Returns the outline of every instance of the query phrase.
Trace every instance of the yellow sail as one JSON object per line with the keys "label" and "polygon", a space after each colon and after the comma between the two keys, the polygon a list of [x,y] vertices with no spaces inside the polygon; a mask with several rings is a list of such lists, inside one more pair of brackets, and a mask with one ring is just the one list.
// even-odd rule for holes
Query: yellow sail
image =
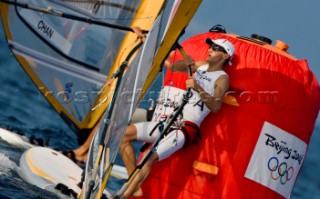
{"label": "yellow sail", "polygon": [[74,1],[70,0],[60,1],[41,1],[31,0],[23,1],[19,0],[0,3],[2,21],[9,47],[22,67],[44,96],[58,113],[76,133],[86,132],[91,130],[107,108],[113,94],[114,84],[107,84],[108,80],[138,41],[137,35],[131,31],[131,27],[137,26],[143,30],[148,31],[163,5],[164,0],[155,1],[151,0],[112,2],[114,1]]}

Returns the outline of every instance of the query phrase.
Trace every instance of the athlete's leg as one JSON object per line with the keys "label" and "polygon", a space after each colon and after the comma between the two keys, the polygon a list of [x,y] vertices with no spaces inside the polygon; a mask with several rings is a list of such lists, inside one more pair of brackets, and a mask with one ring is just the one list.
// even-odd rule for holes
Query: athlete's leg
{"label": "athlete's leg", "polygon": [[[132,141],[138,140],[148,142],[150,143],[156,140],[156,139],[159,135],[159,131],[157,127],[154,132],[151,136],[149,135],[152,130],[156,125],[158,123],[152,122],[143,122],[145,123],[141,123],[133,124],[129,125],[126,131],[122,142],[120,146],[120,154],[127,170],[129,177],[134,170],[136,166],[136,157],[134,149],[132,145]],[[143,195],[142,190],[137,186],[130,191],[130,195],[137,196],[135,197],[141,196]]]}
{"label": "athlete's leg", "polygon": [[154,129],[157,130],[150,136],[149,134],[157,123],[153,122],[141,122],[143,123],[130,124],[127,129],[124,135],[124,137],[120,146],[120,154],[129,174],[127,175],[130,175],[136,166],[136,157],[134,149],[132,145],[132,141],[138,140],[143,141],[150,143],[151,143],[158,137],[159,133],[159,132],[158,128]]}
{"label": "athlete's leg", "polygon": [[149,174],[152,166],[156,161],[165,159],[166,158],[170,156],[174,153],[184,147],[183,146],[185,141],[184,135],[180,130],[176,130],[171,132],[168,135],[162,139],[158,146],[157,151],[150,158],[145,164],[140,171],[138,171],[132,182],[124,193],[123,198],[127,198],[134,194],[134,196],[142,196],[142,191],[140,188],[141,184],[142,184]]}
{"label": "athlete's leg", "polygon": [[152,166],[158,159],[158,154],[155,152],[146,163],[142,168],[140,171],[138,171],[132,182],[131,182],[121,198],[128,198],[132,196],[137,197],[139,197],[143,195],[142,189],[140,187],[149,174]]}
{"label": "athlete's leg", "polygon": [[182,131],[180,130],[173,130],[166,136],[161,140],[157,149],[157,153],[160,161],[169,157],[174,153],[182,148],[183,148],[185,141],[185,137]]}
{"label": "athlete's leg", "polygon": [[[84,163],[87,159],[88,152],[91,144],[92,139],[95,134],[97,130],[101,125],[101,121],[102,122],[104,118],[102,116],[101,119],[99,121],[92,130],[89,135],[85,142],[78,148],[73,150],[73,151],[75,155],[75,159],[78,161],[84,161]],[[147,115],[143,115],[144,112],[146,114],[146,111],[143,109],[137,108],[132,117],[133,118],[137,121],[142,122],[145,118],[146,120],[146,116]]]}
{"label": "athlete's leg", "polygon": [[135,153],[131,142],[135,140],[137,140],[137,129],[135,125],[131,124],[132,125],[129,125],[125,133],[124,137],[120,146],[120,154],[122,158],[124,164],[127,170],[129,176],[130,175],[134,169],[136,165],[136,162]]}
{"label": "athlete's leg", "polygon": [[[78,161],[86,162],[88,157],[88,153],[93,137],[98,129],[99,129],[99,125],[97,125],[96,124],[94,128],[93,128],[85,142],[78,148],[73,150],[73,151],[75,155],[75,159]],[[98,123],[99,124],[102,122],[102,118],[101,118]]]}

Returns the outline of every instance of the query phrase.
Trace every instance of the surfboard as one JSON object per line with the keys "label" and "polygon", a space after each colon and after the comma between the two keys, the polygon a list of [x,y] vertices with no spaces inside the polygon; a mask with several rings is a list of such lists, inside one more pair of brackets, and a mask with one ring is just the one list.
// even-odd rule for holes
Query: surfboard
{"label": "surfboard", "polygon": [[[24,136],[13,132],[6,129],[0,128],[0,139],[14,147],[23,150],[27,150],[34,147],[38,147],[37,146],[30,143],[30,139]],[[120,179],[124,179],[128,177],[125,167],[118,165],[114,165],[111,175],[116,178]],[[137,118],[138,121],[142,120],[139,118]],[[47,148],[45,147],[39,147],[42,148]],[[58,153],[61,155],[58,151],[57,153]],[[50,149],[53,151],[55,150]]]}
{"label": "surfboard", "polygon": [[[71,197],[73,193],[74,194],[78,195],[81,189],[77,185],[81,180],[82,169],[76,164],[68,158],[62,154],[54,150],[48,148],[42,147],[32,147],[24,152],[20,160],[20,166],[22,174],[23,179],[31,184],[35,185],[41,188],[57,194],[64,194]],[[66,191],[63,193],[57,189],[58,184],[62,185]]]}
{"label": "surfboard", "polygon": [[[77,185],[81,179],[82,169],[76,164],[68,158],[59,152],[54,150],[47,147],[42,147],[31,144],[28,138],[6,129],[0,128],[0,139],[8,143],[13,147],[20,149],[24,151],[20,159],[20,166],[22,174],[23,179],[29,183],[64,197],[68,197],[68,195],[64,194],[60,191],[54,188],[60,183],[63,184],[62,189],[68,187],[67,192],[71,194],[71,190],[75,191],[75,193],[78,193],[80,189]],[[118,165],[114,165],[111,174],[114,178],[120,179],[124,179],[129,178],[125,167]],[[104,192],[108,196],[108,192]]]}
{"label": "surfboard", "polygon": [[10,131],[6,129],[0,128],[0,139],[1,139],[11,145],[22,150],[26,150],[34,146],[34,145],[30,143],[30,140],[26,137]]}
{"label": "surfboard", "polygon": [[[35,146],[25,151],[20,159],[20,167],[22,174],[23,179],[31,184],[35,185],[40,188],[54,193],[61,196],[68,197],[77,197],[80,193],[81,189],[78,185],[81,181],[81,177],[83,170],[76,164],[68,158],[62,154],[50,148],[42,147]],[[115,165],[112,172],[114,177],[124,179],[128,177],[126,170],[123,166]],[[111,194],[105,190],[104,193],[108,198]]]}

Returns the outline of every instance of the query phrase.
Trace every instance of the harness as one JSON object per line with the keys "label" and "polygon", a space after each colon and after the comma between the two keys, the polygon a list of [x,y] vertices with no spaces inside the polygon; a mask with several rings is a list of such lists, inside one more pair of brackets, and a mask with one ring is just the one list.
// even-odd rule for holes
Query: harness
{"label": "harness", "polygon": [[[170,133],[174,131],[181,130],[184,135],[185,139],[185,141],[183,147],[187,147],[188,145],[192,143],[197,144],[198,142],[201,138],[200,130],[198,126],[194,123],[189,121],[182,121],[179,119],[178,118],[172,126],[171,125],[169,131],[165,132],[164,136],[166,136]],[[160,132],[162,132],[164,128],[164,126],[168,118],[168,116],[166,115],[162,115],[160,120],[153,128],[149,134],[149,136],[153,136],[152,135],[155,131],[158,128]],[[144,152],[151,144],[152,143],[146,143],[140,148],[140,152]]]}
{"label": "harness", "polygon": [[[185,137],[185,142],[183,147],[185,147],[192,143],[196,144],[196,146],[198,142],[201,138],[200,130],[198,126],[192,122],[188,121],[184,121],[184,125],[181,128],[182,131]],[[177,128],[173,128],[173,130],[180,130]]]}

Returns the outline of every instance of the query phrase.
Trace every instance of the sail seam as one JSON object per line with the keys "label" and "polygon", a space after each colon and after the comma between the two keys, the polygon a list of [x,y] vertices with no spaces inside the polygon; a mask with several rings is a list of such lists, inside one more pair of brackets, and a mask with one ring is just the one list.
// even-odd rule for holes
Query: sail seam
{"label": "sail seam", "polygon": [[[58,60],[58,59],[54,58],[42,53],[33,50],[29,48],[24,47],[21,45],[17,43],[12,41],[8,41],[10,48],[18,53],[19,53],[27,57],[34,59],[47,65],[47,66],[62,71],[70,73],[73,76],[77,76],[90,82],[100,84],[104,84],[106,80],[106,76],[103,75],[99,73],[94,72],[91,70],[89,70],[80,66],[76,66],[72,64]],[[52,65],[54,66],[48,66],[48,65]]]}

